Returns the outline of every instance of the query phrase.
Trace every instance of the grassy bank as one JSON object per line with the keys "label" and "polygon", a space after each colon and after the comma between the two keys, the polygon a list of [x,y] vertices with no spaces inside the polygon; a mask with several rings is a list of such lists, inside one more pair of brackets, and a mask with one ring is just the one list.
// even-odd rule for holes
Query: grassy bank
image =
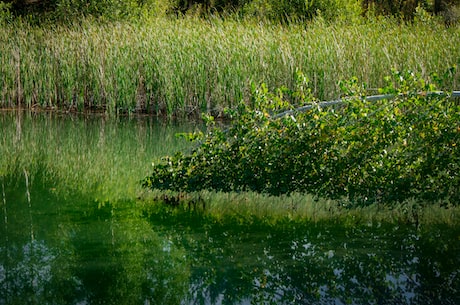
{"label": "grassy bank", "polygon": [[[250,21],[186,18],[181,19],[151,18],[137,22],[99,23],[89,20],[70,26],[33,27],[18,21],[0,28],[0,39],[3,43],[0,47],[0,107],[34,107],[67,109],[79,111],[98,110],[114,113],[140,111],[163,115],[180,115],[197,114],[205,111],[217,113],[240,100],[249,97],[251,83],[266,82],[270,89],[283,85],[293,87],[296,71],[301,70],[311,81],[315,95],[321,99],[336,98],[339,94],[338,81],[355,76],[372,88],[380,87],[391,69],[412,70],[427,78],[430,73],[443,74],[448,68],[460,64],[460,33],[458,25],[446,29],[443,23],[427,18],[417,18],[413,24],[403,24],[392,19],[359,19],[353,24],[344,22],[326,23],[319,18],[310,23],[285,26]],[[460,86],[460,73],[456,71],[452,83],[443,84],[448,90]]]}

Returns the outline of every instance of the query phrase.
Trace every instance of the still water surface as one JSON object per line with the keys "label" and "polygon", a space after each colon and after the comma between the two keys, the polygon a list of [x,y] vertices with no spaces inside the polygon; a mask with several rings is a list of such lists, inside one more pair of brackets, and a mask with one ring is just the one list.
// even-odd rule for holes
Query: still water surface
{"label": "still water surface", "polygon": [[159,209],[134,201],[138,181],[148,173],[152,158],[188,148],[173,136],[176,132],[193,130],[196,126],[167,124],[148,119],[139,120],[70,117],[9,113],[0,115],[0,151],[2,155],[0,172],[0,304],[460,304],[460,230],[438,226],[416,228],[412,226],[376,224],[360,225],[326,222],[315,223],[280,220],[274,225],[257,218],[242,221],[237,216],[219,220],[201,211]]}

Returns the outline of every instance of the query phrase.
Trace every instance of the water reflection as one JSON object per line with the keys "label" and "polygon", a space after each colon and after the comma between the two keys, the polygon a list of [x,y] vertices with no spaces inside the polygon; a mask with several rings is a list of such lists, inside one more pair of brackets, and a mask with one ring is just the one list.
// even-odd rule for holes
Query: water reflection
{"label": "water reflection", "polygon": [[134,202],[119,202],[115,205],[108,202],[101,204],[77,194],[70,203],[56,197],[42,181],[35,180],[35,184],[28,185],[32,204],[28,205],[28,197],[20,194],[26,194],[26,184],[18,183],[19,178],[3,178],[4,193],[1,216],[4,221],[0,229],[2,239],[0,243],[0,304],[178,304],[184,296],[188,286],[189,270],[184,249],[179,249],[166,240],[159,237],[148,222],[142,218],[139,211],[133,206]]}
{"label": "water reflection", "polygon": [[[154,208],[126,200],[101,200],[101,195],[92,193],[105,186],[86,188],[63,181],[65,173],[56,174],[56,168],[67,169],[83,183],[86,167],[64,167],[67,158],[56,158],[55,154],[72,157],[76,146],[84,159],[109,152],[110,159],[118,160],[114,167],[119,168],[139,152],[139,145],[115,138],[123,132],[124,139],[135,139],[151,152],[155,137],[151,132],[140,132],[137,124],[125,124],[122,131],[117,124],[93,124],[91,128],[78,121],[73,125],[72,121],[37,121],[32,124],[22,121],[20,130],[6,119],[0,145],[20,145],[16,148],[0,146],[4,158],[0,170],[0,304],[284,304],[460,304],[460,229],[435,226],[417,228],[408,226],[335,224],[331,222],[315,223],[297,223],[287,220],[271,225],[258,218],[242,221],[238,218],[217,219],[198,212]],[[109,175],[96,181],[101,183],[114,177]],[[17,144],[25,139],[29,142],[27,147]],[[82,140],[73,144],[66,137]],[[56,139],[54,145],[42,139]],[[35,146],[36,152],[27,151]],[[119,151],[119,156],[111,156]]]}
{"label": "water reflection", "polygon": [[255,223],[244,225],[231,221],[212,223],[193,216],[173,217],[175,224],[165,223],[165,217],[150,217],[154,227],[160,227],[176,238],[175,243],[185,248],[191,259],[191,282],[188,296],[181,304],[414,304],[458,304],[460,288],[459,269],[460,258],[458,252],[460,246],[458,241],[459,231],[435,226],[418,230],[413,227],[389,226],[368,226],[352,227],[330,223],[312,224],[284,224],[273,227]]}
{"label": "water reflection", "polygon": [[131,304],[458,304],[460,287],[458,233],[439,227],[420,230],[411,227],[383,226],[350,227],[328,223],[316,224],[285,223],[277,226],[270,226],[255,222],[248,224],[229,221],[219,222],[192,212],[157,214],[144,212],[133,202],[99,203],[83,198],[78,202],[62,202],[43,187],[31,188],[31,198],[48,198],[42,202],[33,200],[29,209],[26,196],[17,196],[26,190],[16,183],[11,191],[7,182],[2,219],[7,219],[1,227],[0,262],[0,304]]}

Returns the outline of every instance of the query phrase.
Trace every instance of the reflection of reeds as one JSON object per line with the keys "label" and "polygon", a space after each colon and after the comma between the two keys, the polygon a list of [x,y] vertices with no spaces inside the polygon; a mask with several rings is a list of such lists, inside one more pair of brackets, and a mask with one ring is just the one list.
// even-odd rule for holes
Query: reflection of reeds
{"label": "reflection of reeds", "polygon": [[5,244],[8,245],[8,219],[7,206],[5,188],[4,177],[2,176],[0,176],[2,179],[2,191],[3,205],[4,223],[4,228],[5,232],[4,237]]}
{"label": "reflection of reeds", "polygon": [[24,167],[23,171],[25,180],[25,184],[27,200],[29,213],[30,223],[30,235],[31,241],[34,241],[35,238],[33,222],[32,209],[30,193],[29,182],[29,175],[26,169]]}
{"label": "reflection of reeds", "polygon": [[27,201],[29,205],[29,208],[31,208],[30,192],[29,187],[29,176],[27,171],[25,170],[27,169],[23,169],[23,171],[25,179],[26,193],[27,197]]}
{"label": "reflection of reeds", "polygon": [[[69,117],[62,118],[52,113],[39,115],[23,112],[20,117],[14,113],[5,112],[0,115],[0,176],[11,177],[17,184],[26,182],[26,197],[30,196],[27,190],[35,186],[37,180],[49,185],[52,191],[72,199],[72,189],[102,201],[120,198],[135,198],[137,190],[140,189],[140,181],[149,173],[152,160],[187,147],[191,144],[174,136],[176,132],[190,131],[194,127],[190,125],[176,126],[163,125],[151,119],[128,120],[112,120],[100,117],[87,118]],[[21,127],[19,136],[15,123],[21,119]]]}
{"label": "reflection of reeds", "polygon": [[[403,70],[409,69],[423,74],[436,73],[440,75],[449,67],[458,64],[460,37],[458,27],[447,28],[435,22],[404,25],[388,19],[364,21],[353,25],[337,23],[327,24],[321,21],[288,26],[261,24],[250,21],[179,19],[153,18],[136,23],[98,24],[92,21],[82,21],[80,25],[40,28],[18,23],[0,28],[0,84],[0,104],[4,106],[23,104],[27,106],[56,107],[79,110],[96,109],[112,112],[141,110],[159,114],[217,112],[246,96],[252,82],[266,82],[269,87],[294,86],[296,68],[309,77],[316,96],[321,99],[336,98],[339,94],[338,81],[355,76],[372,87],[383,85],[383,76],[388,75],[393,68]],[[453,78],[458,86],[459,72]]]}

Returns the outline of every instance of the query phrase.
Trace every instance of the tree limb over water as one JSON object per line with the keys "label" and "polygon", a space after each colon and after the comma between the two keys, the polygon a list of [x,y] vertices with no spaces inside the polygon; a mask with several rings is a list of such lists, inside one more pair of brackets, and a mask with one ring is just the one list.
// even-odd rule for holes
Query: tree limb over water
{"label": "tree limb over water", "polygon": [[[460,183],[460,105],[457,99],[449,96],[459,96],[457,91],[452,94],[441,94],[434,85],[409,72],[395,72],[394,76],[387,79],[389,85],[379,90],[382,95],[367,98],[363,86],[355,79],[341,84],[347,98],[340,100],[340,107],[311,107],[320,104],[312,95],[305,78],[299,77],[298,89],[292,93],[282,89],[273,94],[264,86],[253,89],[251,106],[241,103],[236,110],[228,111],[233,120],[231,126],[226,130],[212,126],[207,133],[191,135],[190,139],[198,140],[200,145],[188,154],[179,153],[172,157],[166,157],[153,167],[153,173],[142,182],[145,187],[181,191],[215,190],[222,191],[253,191],[275,195],[288,194],[294,192],[309,193],[330,198],[345,198],[354,203],[367,204],[375,202],[400,202],[411,198],[433,202],[459,202],[460,194],[457,187]],[[209,117],[209,124],[213,126],[213,118]]]}

